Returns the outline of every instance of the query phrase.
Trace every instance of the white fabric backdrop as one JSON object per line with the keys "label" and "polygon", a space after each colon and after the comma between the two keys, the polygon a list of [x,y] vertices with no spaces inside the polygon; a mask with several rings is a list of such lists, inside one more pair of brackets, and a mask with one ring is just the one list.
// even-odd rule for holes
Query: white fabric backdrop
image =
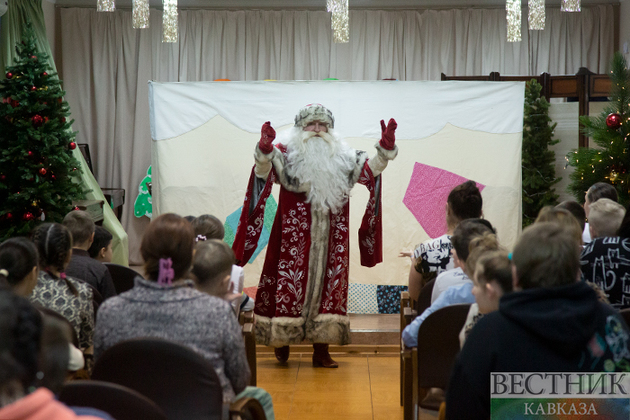
{"label": "white fabric backdrop", "polygon": [[[153,145],[153,174],[154,214],[169,212],[196,215],[211,213],[224,220],[241,206],[253,163],[253,154],[262,123],[268,119],[280,131],[292,125],[292,120],[299,107],[309,101],[326,104],[335,116],[335,129],[355,147],[375,156],[374,145],[380,136],[379,120],[395,117],[399,126],[396,133],[399,155],[383,173],[383,211],[384,263],[369,269],[359,265],[357,234],[368,198],[366,189],[358,185],[353,191],[350,209],[351,281],[366,284],[406,284],[410,261],[397,257],[400,252],[429,237],[402,200],[409,186],[421,187],[410,179],[416,162],[437,167],[483,184],[484,214],[497,228],[501,242],[509,248],[515,241],[520,227],[521,173],[520,169],[523,117],[524,83],[443,82],[233,82],[151,83],[149,91]],[[246,268],[247,287],[257,284],[265,252]],[[443,221],[445,201],[436,205]],[[419,202],[429,208],[433,203]]]}
{"label": "white fabric backdrop", "polygon": [[186,10],[179,12],[180,40],[178,44],[162,44],[161,39],[161,11],[151,10],[150,29],[136,30],[132,28],[130,10],[119,10],[113,13],[97,13],[94,9],[76,8],[61,8],[61,59],[58,65],[78,132],[78,141],[90,144],[97,179],[102,187],[124,187],[128,194],[122,222],[129,235],[130,261],[140,263],[138,248],[142,231],[148,220],[134,218],[132,210],[138,185],[150,163],[150,137],[147,81],[197,81],[227,78],[234,80],[278,79],[283,80],[319,80],[328,77],[350,80],[374,80],[388,78],[403,80],[438,80],[441,72],[451,75],[478,75],[498,71],[503,74],[532,75],[546,71],[555,74],[574,74],[582,65],[597,73],[606,72],[613,47],[613,6],[583,7],[582,13],[562,13],[557,9],[547,9],[547,30],[528,33],[523,19],[523,42],[506,43],[505,9],[401,11],[351,11],[350,44],[333,44],[331,35],[329,13],[314,11],[218,11]]}

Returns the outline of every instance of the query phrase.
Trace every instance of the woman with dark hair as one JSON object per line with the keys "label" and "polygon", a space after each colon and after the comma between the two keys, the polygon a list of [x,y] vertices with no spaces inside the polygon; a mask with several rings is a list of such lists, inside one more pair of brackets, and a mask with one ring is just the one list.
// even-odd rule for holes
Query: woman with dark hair
{"label": "woman with dark hair", "polygon": [[400,256],[410,256],[412,261],[409,276],[409,293],[412,299],[417,300],[421,289],[427,282],[436,277],[440,273],[454,268],[451,256],[451,237],[456,227],[462,220],[482,217],[482,208],[483,202],[481,194],[474,181],[466,181],[453,189],[449,194],[446,205],[446,211],[447,233],[437,238],[427,240],[417,246],[413,252],[401,252]]}
{"label": "woman with dark hair", "polygon": [[37,388],[38,378],[42,378],[42,373],[39,365],[42,330],[42,320],[39,313],[25,298],[18,296],[7,290],[0,291],[0,419],[25,420],[73,420],[77,419],[88,420],[97,420],[97,417],[87,416],[78,416],[67,407],[55,400],[51,391],[43,387]]}
{"label": "woman with dark hair", "polygon": [[74,326],[79,342],[79,349],[84,350],[92,346],[94,327],[94,315],[92,299],[92,291],[89,285],[79,280],[66,276],[64,271],[70,261],[72,245],[71,235],[66,227],[58,223],[41,225],[33,232],[33,241],[37,247],[39,254],[39,263],[40,271],[37,284],[30,296],[30,301],[52,310],[64,316]]}
{"label": "woman with dark hair", "polygon": [[108,300],[100,307],[97,321],[94,346],[96,360],[105,350],[122,341],[142,337],[157,337],[173,341],[192,348],[212,363],[222,384],[224,401],[230,403],[244,390],[250,378],[250,372],[245,353],[244,343],[239,325],[229,303],[220,298],[196,290],[194,282],[190,280],[189,273],[193,260],[193,249],[195,245],[195,235],[191,224],[182,217],[167,213],[155,218],[146,230],[141,243],[141,254],[144,260],[146,280],[138,276],[132,289]]}
{"label": "woman with dark hair", "polygon": [[37,249],[33,243],[28,239],[24,237],[17,237],[8,239],[0,244],[0,284],[8,285],[16,294],[25,297],[29,296],[37,284],[39,271],[38,266],[38,254]]}

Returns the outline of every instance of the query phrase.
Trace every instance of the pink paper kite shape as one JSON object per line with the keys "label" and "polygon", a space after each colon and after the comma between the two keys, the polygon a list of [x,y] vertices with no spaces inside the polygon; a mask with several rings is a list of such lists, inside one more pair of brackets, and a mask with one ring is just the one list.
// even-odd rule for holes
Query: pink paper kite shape
{"label": "pink paper kite shape", "polygon": [[[445,208],[448,196],[451,190],[456,186],[468,180],[468,179],[454,173],[432,166],[415,162],[414,168],[403,202],[415,217],[428,235],[432,238],[438,237],[446,233],[447,229]],[[475,183],[481,192],[486,185]]]}

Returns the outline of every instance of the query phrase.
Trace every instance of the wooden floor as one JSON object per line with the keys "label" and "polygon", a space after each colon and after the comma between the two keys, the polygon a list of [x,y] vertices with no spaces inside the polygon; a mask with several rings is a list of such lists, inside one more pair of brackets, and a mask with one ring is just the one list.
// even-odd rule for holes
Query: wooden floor
{"label": "wooden floor", "polygon": [[[272,355],[257,357],[258,386],[268,391],[273,399],[276,420],[369,420],[403,420],[403,412],[399,397],[399,359],[397,355],[349,355],[333,354],[333,358],[340,364],[338,369],[312,368],[311,353],[291,354],[287,367],[281,366]],[[422,420],[437,419],[437,413],[423,412],[419,414]]]}
{"label": "wooden floor", "polygon": [[258,359],[258,385],[266,390],[272,395],[276,420],[321,419],[339,420],[388,419],[402,419],[403,413],[399,403],[398,382],[398,358],[366,355],[354,356],[333,355],[340,366],[336,369],[313,368],[310,354],[291,354],[288,366],[282,366],[272,357]]}

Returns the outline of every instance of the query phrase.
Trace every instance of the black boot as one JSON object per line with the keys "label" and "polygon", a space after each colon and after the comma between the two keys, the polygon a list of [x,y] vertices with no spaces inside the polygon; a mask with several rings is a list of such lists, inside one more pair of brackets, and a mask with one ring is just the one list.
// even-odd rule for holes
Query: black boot
{"label": "black boot", "polygon": [[290,347],[288,346],[285,346],[281,347],[275,348],[274,352],[277,359],[280,363],[286,363],[289,357],[290,351]]}

